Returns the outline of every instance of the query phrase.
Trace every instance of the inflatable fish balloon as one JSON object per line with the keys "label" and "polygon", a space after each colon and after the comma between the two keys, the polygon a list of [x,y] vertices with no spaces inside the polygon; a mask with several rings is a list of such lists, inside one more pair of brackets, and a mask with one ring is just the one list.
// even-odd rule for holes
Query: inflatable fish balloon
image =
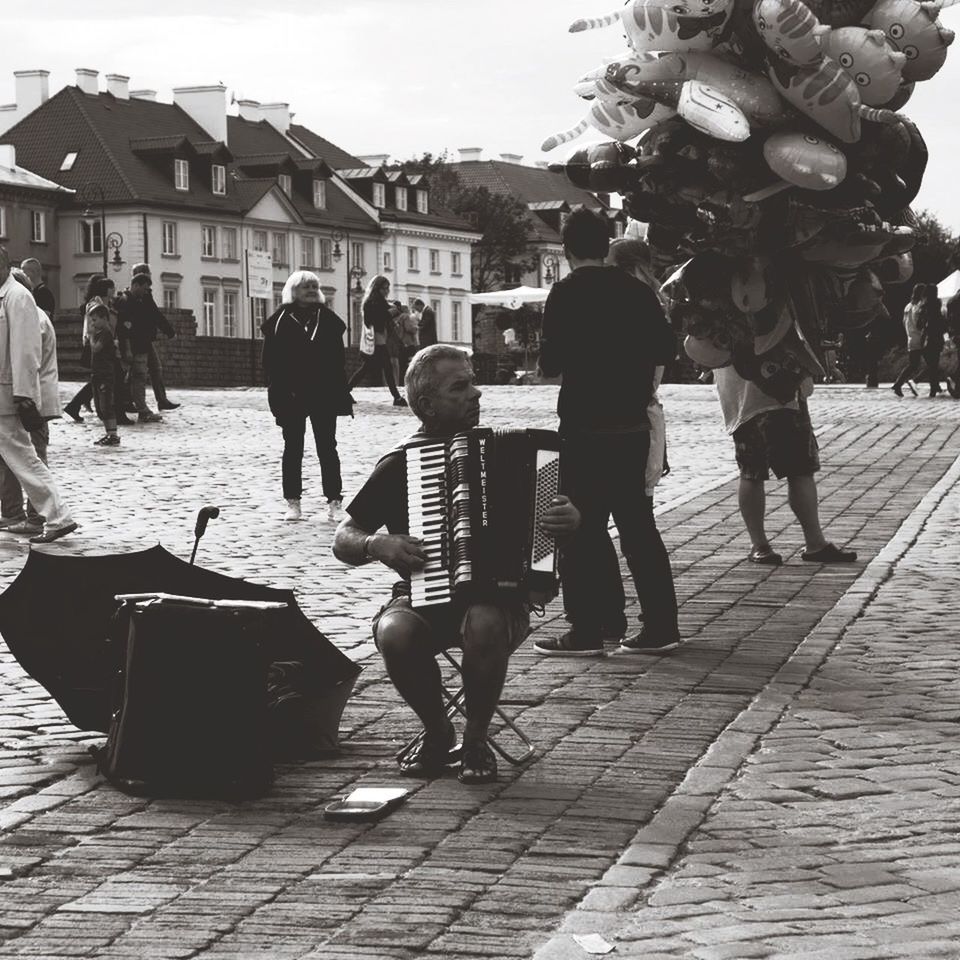
{"label": "inflatable fish balloon", "polygon": [[846,155],[830,142],[812,135],[795,132],[782,132],[771,135],[764,144],[763,150],[765,159],[773,172],[791,185],[813,190],[828,190],[837,186],[846,177],[847,161]]}

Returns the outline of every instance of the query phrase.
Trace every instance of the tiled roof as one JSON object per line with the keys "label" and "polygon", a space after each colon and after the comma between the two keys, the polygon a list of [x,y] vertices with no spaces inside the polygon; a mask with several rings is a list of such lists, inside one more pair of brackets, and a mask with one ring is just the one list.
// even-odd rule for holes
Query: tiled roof
{"label": "tiled roof", "polygon": [[306,147],[308,151],[326,160],[332,168],[339,170],[360,168],[366,166],[364,162],[300,124],[291,124],[289,130],[291,136]]}

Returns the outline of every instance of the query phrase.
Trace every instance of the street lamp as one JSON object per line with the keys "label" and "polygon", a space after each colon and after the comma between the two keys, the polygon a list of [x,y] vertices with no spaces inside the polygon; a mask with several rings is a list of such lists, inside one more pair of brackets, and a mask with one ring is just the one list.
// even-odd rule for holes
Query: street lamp
{"label": "street lamp", "polygon": [[333,247],[332,256],[335,262],[339,262],[342,258],[343,255],[341,247],[341,243],[345,238],[345,234],[340,229],[336,229],[331,232],[331,238],[333,242]]}
{"label": "street lamp", "polygon": [[102,188],[94,182],[86,182],[77,190],[76,197],[77,202],[83,206],[83,217],[91,217],[95,215],[93,207],[95,203],[99,203],[100,211],[101,241],[103,260],[103,273],[106,277],[108,268],[107,257],[106,229],[105,195]]}
{"label": "street lamp", "polygon": [[542,265],[544,269],[544,282],[547,284],[553,284],[555,277],[559,279],[559,261],[558,257],[552,254],[546,254],[541,257]]}
{"label": "street lamp", "polygon": [[361,266],[356,265],[351,268],[349,275],[352,281],[354,281],[352,291],[355,295],[361,295],[364,291],[361,281],[366,272]]}
{"label": "street lamp", "polygon": [[113,254],[110,263],[115,271],[119,271],[125,263],[120,254],[120,250],[123,245],[123,235],[117,232],[112,232],[106,236],[106,247],[113,250]]}

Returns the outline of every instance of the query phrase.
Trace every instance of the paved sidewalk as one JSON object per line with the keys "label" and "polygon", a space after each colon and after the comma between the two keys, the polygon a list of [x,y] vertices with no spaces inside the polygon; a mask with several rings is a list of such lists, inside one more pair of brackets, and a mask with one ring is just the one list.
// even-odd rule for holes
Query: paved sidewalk
{"label": "paved sidewalk", "polygon": [[[306,523],[279,522],[279,438],[259,391],[181,392],[186,405],[157,427],[131,427],[119,452],[93,449],[94,427],[57,427],[51,453],[84,529],[51,549],[86,553],[144,546],[158,540],[188,556],[195,509],[206,501],[225,508],[202,543],[198,561],[229,573],[297,589],[306,612],[365,668],[344,717],[344,753],[337,759],[279,768],[275,789],[264,800],[242,804],[154,801],[127,797],[99,783],[84,752],[91,737],[75,730],[0,646],[0,915],[0,956],[409,958],[528,957],[539,949],[587,957],[570,934],[602,931],[621,953],[663,950],[632,933],[636,899],[672,865],[740,764],[788,704],[792,691],[775,687],[777,703],[736,720],[781,669],[795,670],[794,653],[830,610],[834,640],[872,594],[871,563],[905,523],[919,523],[933,506],[927,494],[954,465],[960,409],[950,401],[904,401],[851,386],[819,390],[813,404],[826,466],[820,480],[823,515],[831,537],[854,541],[863,561],[849,567],[823,567],[799,561],[800,538],[779,485],[772,489],[769,527],[789,563],[778,569],[751,566],[737,512],[732,446],[722,433],[712,389],[674,386],[665,390],[674,471],[658,493],[660,521],[675,567],[686,644],[669,659],[614,656],[588,663],[538,659],[526,644],[513,659],[508,691],[538,747],[537,758],[523,771],[504,769],[499,784],[464,789],[451,778],[419,785],[407,805],[375,826],[325,823],[319,814],[330,799],[357,784],[397,783],[390,754],[415,727],[370,651],[367,623],[391,577],[372,568],[346,572],[329,555],[332,526],[316,517],[309,499]],[[385,391],[359,391],[358,417],[339,430],[348,489],[354,491],[381,451],[412,430],[412,419],[388,405]],[[497,424],[553,425],[554,388],[485,388],[485,420]],[[24,545],[0,536],[0,582],[9,582],[24,561]],[[678,933],[672,956],[693,956],[692,949],[732,946],[723,956],[739,957],[739,940],[686,941]],[[770,840],[768,822],[744,809],[736,834]],[[923,606],[936,570],[892,607]],[[636,836],[667,801],[653,825],[671,838],[654,846]],[[540,630],[562,631],[559,605],[552,604]],[[808,745],[819,735],[813,727],[793,739]],[[812,844],[819,835],[819,821],[803,834]]]}

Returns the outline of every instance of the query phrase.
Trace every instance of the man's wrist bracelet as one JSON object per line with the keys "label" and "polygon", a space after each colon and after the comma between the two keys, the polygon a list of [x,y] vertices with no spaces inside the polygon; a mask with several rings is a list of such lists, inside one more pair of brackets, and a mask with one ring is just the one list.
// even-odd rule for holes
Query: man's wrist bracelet
{"label": "man's wrist bracelet", "polygon": [[371,554],[369,550],[369,545],[374,535],[367,535],[364,539],[363,543],[362,552],[363,559],[373,559]]}

